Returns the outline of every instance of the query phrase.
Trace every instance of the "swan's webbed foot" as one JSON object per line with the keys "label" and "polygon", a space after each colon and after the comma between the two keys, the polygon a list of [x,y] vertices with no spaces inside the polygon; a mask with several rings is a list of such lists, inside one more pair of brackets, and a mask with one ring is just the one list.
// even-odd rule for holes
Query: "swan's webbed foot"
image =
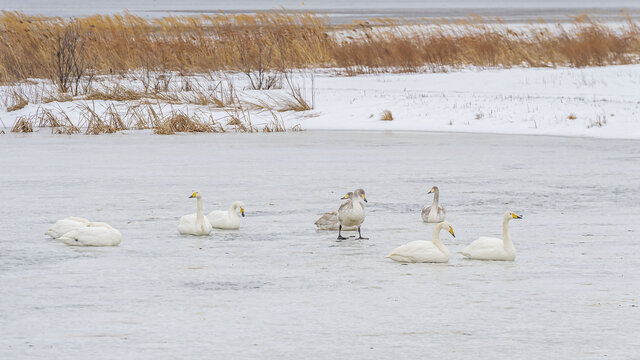
{"label": "swan's webbed foot", "polygon": [[343,240],[347,239],[347,238],[340,235],[337,237],[337,240]]}

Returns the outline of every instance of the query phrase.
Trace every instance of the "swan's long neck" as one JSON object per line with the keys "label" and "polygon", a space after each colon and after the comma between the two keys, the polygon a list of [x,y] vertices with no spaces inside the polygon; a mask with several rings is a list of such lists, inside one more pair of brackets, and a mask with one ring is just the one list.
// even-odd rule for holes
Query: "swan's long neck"
{"label": "swan's long neck", "polygon": [[230,207],[228,211],[230,217],[238,218],[237,211],[238,205],[237,203],[233,203]]}
{"label": "swan's long neck", "polygon": [[434,192],[434,196],[432,205],[432,209],[437,209],[437,208],[439,204],[439,189],[436,189]]}
{"label": "swan's long neck", "polygon": [[503,227],[502,233],[503,241],[503,246],[506,251],[515,251],[512,241],[511,242],[508,226],[510,219],[505,217],[503,220],[502,228]]}
{"label": "swan's long neck", "polygon": [[440,238],[440,232],[442,229],[442,224],[438,224],[434,229],[432,235],[432,241],[434,245],[444,253],[449,253],[448,249],[445,247]]}
{"label": "swan's long neck", "polygon": [[201,197],[197,197],[197,205],[196,220],[196,224],[197,226],[201,226],[204,222],[203,206]]}

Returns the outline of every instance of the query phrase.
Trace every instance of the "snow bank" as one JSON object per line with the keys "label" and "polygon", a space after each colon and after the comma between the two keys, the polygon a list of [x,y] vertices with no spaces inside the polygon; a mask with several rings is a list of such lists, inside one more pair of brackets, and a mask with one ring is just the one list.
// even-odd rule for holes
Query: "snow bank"
{"label": "snow bank", "polygon": [[[385,74],[352,76],[336,75],[335,71],[316,72],[312,82],[309,73],[298,74],[294,81],[300,87],[307,100],[315,105],[313,110],[300,112],[290,111],[279,113],[288,126],[300,125],[305,130],[437,131],[515,134],[556,135],[564,136],[633,139],[640,139],[640,64],[581,69],[563,68],[554,69],[526,68],[484,70],[476,69],[438,73]],[[30,104],[22,109],[10,112],[0,108],[0,120],[9,129],[19,117],[35,113],[39,107],[65,110],[73,121],[79,121],[78,104],[87,100],[77,100],[72,102],[41,104]],[[243,97],[253,101],[259,99],[272,103],[287,93],[286,89],[261,91],[247,90],[246,79],[243,75],[227,74]],[[213,119],[227,116],[224,110],[190,104],[166,104],[171,108],[178,108],[186,112],[211,114]],[[271,115],[260,109],[253,109],[250,117],[257,122],[268,122]],[[386,109],[392,113],[393,121],[383,121],[380,116]],[[91,106],[106,107],[110,102],[91,102]],[[115,102],[115,106],[125,111],[128,103]],[[212,81],[201,76],[200,82]]]}
{"label": "snow bank", "polygon": [[[352,77],[316,77],[316,116],[300,122],[304,129],[343,130],[383,130],[468,132],[551,135],[609,138],[640,138],[640,65],[579,69],[546,69],[468,70],[448,73],[367,75]],[[384,109],[392,112],[394,121],[379,120]]]}

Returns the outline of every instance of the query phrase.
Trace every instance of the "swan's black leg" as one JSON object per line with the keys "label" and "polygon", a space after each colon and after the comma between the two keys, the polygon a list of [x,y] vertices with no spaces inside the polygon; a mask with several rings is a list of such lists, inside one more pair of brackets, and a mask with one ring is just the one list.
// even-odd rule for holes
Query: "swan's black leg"
{"label": "swan's black leg", "polygon": [[341,235],[342,226],[340,223],[339,228],[339,234],[337,239],[340,240],[341,240],[348,239],[346,238]]}
{"label": "swan's black leg", "polygon": [[355,239],[357,240],[367,240],[370,238],[365,238],[361,236],[361,234],[360,225],[358,228],[358,234],[359,234],[358,238]]}

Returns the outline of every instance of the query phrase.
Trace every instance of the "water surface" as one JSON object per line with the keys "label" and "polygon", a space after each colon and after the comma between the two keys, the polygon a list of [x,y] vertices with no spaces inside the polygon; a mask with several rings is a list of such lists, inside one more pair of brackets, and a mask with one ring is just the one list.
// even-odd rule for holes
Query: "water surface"
{"label": "water surface", "polygon": [[[640,351],[637,329],[640,275],[638,215],[640,211],[640,146],[639,142],[570,138],[437,133],[309,132],[298,133],[152,136],[138,133],[97,136],[0,135],[0,200],[2,204],[0,222],[0,359],[54,358],[203,359],[217,358],[352,359],[437,357],[456,359],[499,358],[634,358]],[[426,191],[437,184],[457,238],[442,233],[444,242],[454,253],[480,235],[499,236],[501,215],[508,209],[524,214],[524,220],[511,222],[511,235],[519,254],[514,263],[470,261],[454,255],[449,264],[402,265],[383,258],[391,249],[412,240],[430,239],[432,227],[420,221],[420,209],[432,200]],[[122,232],[124,241],[116,248],[73,248],[49,239],[42,234],[53,221],[73,214],[110,223]],[[336,209],[343,195],[358,186],[368,191],[367,217],[362,230],[371,240],[335,242],[336,232],[316,232],[312,224],[322,212]],[[176,229],[179,216],[195,211],[195,201],[187,198],[194,189],[202,192],[206,211],[226,208],[233,200],[244,200],[247,214],[240,231],[215,231],[208,237],[180,236]]]}

